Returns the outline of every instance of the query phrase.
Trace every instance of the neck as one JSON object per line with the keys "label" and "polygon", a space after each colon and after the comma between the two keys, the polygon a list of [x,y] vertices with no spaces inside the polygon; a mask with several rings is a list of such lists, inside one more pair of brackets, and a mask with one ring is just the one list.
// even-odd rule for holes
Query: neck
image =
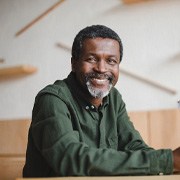
{"label": "neck", "polygon": [[91,104],[95,106],[97,109],[101,104],[102,106],[103,99],[97,98],[90,97],[92,98],[89,100]]}
{"label": "neck", "polygon": [[90,95],[88,91],[82,91],[81,94],[85,100],[89,102],[89,103],[93,105],[97,108],[102,104],[103,100],[104,99],[99,98],[95,98]]}

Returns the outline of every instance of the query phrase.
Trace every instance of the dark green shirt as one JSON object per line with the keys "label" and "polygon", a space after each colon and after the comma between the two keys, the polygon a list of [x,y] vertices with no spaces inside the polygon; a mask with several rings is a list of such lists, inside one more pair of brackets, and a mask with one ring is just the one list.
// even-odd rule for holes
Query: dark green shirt
{"label": "dark green shirt", "polygon": [[81,89],[72,72],[67,79],[60,81],[56,81],[53,85],[49,85],[39,92],[35,100],[32,118],[32,122],[29,131],[26,159],[26,163],[23,170],[23,177],[38,177],[61,176],[98,176],[121,175],[138,175],[157,174],[161,173],[166,174],[171,174],[173,170],[172,150],[168,149],[154,150],[146,145],[139,134],[135,129],[128,116],[126,110],[125,105],[118,91],[114,87],[108,96],[103,99],[103,103],[98,109],[83,99],[80,93]]}

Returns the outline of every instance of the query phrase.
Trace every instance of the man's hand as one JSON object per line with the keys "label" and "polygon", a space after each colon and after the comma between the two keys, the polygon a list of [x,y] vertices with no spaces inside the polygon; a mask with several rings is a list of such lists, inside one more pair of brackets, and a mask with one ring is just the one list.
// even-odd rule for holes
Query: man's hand
{"label": "man's hand", "polygon": [[175,172],[176,171],[180,171],[180,147],[179,147],[173,151],[174,165]]}

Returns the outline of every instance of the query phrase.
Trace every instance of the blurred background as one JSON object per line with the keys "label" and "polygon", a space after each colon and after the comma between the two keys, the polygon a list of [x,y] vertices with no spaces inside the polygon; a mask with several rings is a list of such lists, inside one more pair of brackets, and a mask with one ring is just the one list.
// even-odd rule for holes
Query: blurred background
{"label": "blurred background", "polygon": [[127,111],[137,111],[178,108],[177,102],[180,98],[180,0],[113,0],[66,0],[62,1],[52,0],[0,0],[0,119],[30,118],[34,102],[34,99],[39,90],[58,79],[65,79],[71,70],[70,60],[71,56],[70,50],[74,37],[82,28],[95,24],[102,24],[111,28],[117,32],[121,38],[124,46],[124,54],[121,66],[120,77],[116,87],[122,95],[127,107]]}

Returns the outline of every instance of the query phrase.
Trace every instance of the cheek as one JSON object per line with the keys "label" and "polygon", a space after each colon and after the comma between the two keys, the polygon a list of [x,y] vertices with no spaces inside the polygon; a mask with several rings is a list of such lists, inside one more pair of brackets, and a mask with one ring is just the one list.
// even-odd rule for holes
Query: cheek
{"label": "cheek", "polygon": [[92,72],[93,67],[91,67],[93,66],[87,63],[81,63],[79,66],[81,70],[80,71],[85,74],[91,72]]}
{"label": "cheek", "polygon": [[114,86],[117,82],[119,77],[119,67],[115,69],[114,69],[112,73],[113,73],[114,79]]}
{"label": "cheek", "polygon": [[91,72],[91,68],[88,67],[90,66],[86,66],[86,65],[82,63],[80,64],[75,68],[77,68],[76,71],[77,76],[81,82],[82,83],[84,84],[86,82],[85,78],[86,74],[90,73]]}
{"label": "cheek", "polygon": [[87,71],[85,70],[87,69],[85,65],[84,67],[84,64],[80,62],[77,62],[72,65],[72,70],[77,74],[82,74]]}

